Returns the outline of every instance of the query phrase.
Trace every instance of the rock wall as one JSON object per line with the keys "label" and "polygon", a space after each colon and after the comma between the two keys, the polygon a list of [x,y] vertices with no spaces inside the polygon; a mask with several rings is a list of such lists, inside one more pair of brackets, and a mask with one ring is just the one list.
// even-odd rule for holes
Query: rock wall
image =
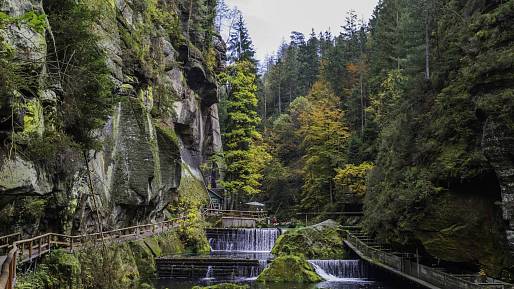
{"label": "rock wall", "polygon": [[510,122],[498,120],[497,117],[491,116],[485,122],[483,128],[482,149],[485,155],[494,169],[500,186],[501,194],[501,206],[503,214],[503,218],[507,224],[506,234],[510,249],[514,253],[514,132],[505,124]]}
{"label": "rock wall", "polygon": [[[45,0],[0,0],[0,14],[13,19],[23,19],[29,12],[39,16],[43,24],[36,27],[32,21],[12,21],[0,29],[0,40],[12,47],[15,61],[34,63],[32,71],[38,78],[38,91],[25,96],[23,91],[13,91],[13,95],[19,94],[39,110],[28,106],[10,120],[12,100],[2,99],[0,134],[4,144],[0,150],[0,209],[7,218],[1,221],[0,234],[23,230],[27,235],[38,231],[81,232],[96,230],[100,221],[104,229],[146,223],[164,218],[172,202],[187,194],[207,194],[200,166],[221,149],[221,141],[217,105],[218,99],[215,71],[221,69],[224,61],[224,45],[219,37],[196,28],[194,21],[210,22],[208,11],[212,1],[194,0],[196,6],[205,8],[189,11],[189,1],[129,0],[104,1],[90,0],[79,1],[80,5],[88,5],[99,14],[91,30],[98,36],[97,45],[106,55],[106,64],[110,72],[113,85],[113,98],[119,100],[102,129],[94,132],[100,144],[100,149],[84,152],[77,150],[69,153],[71,161],[58,171],[35,161],[23,153],[12,149],[8,142],[14,128],[8,122],[18,123],[23,133],[30,131],[41,135],[46,131],[56,129],[55,113],[61,100],[59,83],[48,83],[48,67],[53,64],[46,61],[54,42],[51,24],[45,16]],[[178,191],[186,171],[198,185],[193,187],[202,192]]]}

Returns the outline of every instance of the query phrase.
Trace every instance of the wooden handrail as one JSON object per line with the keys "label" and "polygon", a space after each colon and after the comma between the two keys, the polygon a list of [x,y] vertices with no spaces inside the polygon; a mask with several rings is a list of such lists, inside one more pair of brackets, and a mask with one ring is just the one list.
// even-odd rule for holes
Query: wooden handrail
{"label": "wooden handrail", "polygon": [[10,247],[14,241],[17,241],[21,239],[21,233],[19,232],[15,233],[13,233],[8,235],[0,236],[0,250]]}
{"label": "wooden handrail", "polygon": [[[9,252],[0,272],[0,289],[13,289],[15,284],[17,260],[19,256],[19,262],[25,262],[41,256],[51,251],[53,245],[57,245],[73,252],[83,243],[93,238],[94,242],[101,240],[106,240],[113,238],[139,237],[148,233],[151,235],[164,232],[174,227],[177,223],[177,221],[185,219],[185,217],[180,217],[169,220],[155,223],[127,227],[104,232],[79,235],[70,235],[54,233],[48,233],[23,240],[19,240],[7,245],[12,248]],[[11,237],[22,234],[17,233],[12,235],[3,236],[3,238]]]}
{"label": "wooden handrail", "polygon": [[13,247],[9,252],[6,259],[3,264],[1,268],[0,275],[0,288],[11,289],[13,289],[16,278],[16,261],[18,250],[16,246],[13,246]]}

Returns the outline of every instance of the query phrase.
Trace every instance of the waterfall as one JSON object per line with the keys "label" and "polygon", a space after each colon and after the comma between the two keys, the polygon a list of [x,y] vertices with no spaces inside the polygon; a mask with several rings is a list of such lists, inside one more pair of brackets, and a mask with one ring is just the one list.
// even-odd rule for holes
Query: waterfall
{"label": "waterfall", "polygon": [[361,279],[365,278],[366,274],[366,269],[362,261],[358,260],[309,260],[309,262],[314,268],[317,274],[323,278],[328,281],[343,281],[350,280]]}
{"label": "waterfall", "polygon": [[202,279],[206,280],[210,280],[214,279],[213,276],[213,268],[212,266],[208,266],[206,274],[206,276]]}
{"label": "waterfall", "polygon": [[235,229],[221,230],[214,236],[209,239],[209,241],[212,251],[248,252],[271,252],[272,249],[276,240],[280,234],[280,229],[256,229]]}

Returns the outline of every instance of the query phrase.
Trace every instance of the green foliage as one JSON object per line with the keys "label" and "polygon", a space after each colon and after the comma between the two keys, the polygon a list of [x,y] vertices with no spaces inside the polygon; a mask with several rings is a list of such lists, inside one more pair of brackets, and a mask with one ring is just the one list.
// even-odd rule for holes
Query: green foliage
{"label": "green foliage", "polygon": [[392,70],[387,73],[386,77],[382,83],[380,91],[375,96],[371,96],[371,105],[368,110],[374,117],[375,121],[382,127],[384,126],[395,117],[400,107],[401,99],[405,92],[404,84],[405,82],[405,78],[399,70]]}
{"label": "green foliage", "polygon": [[205,234],[206,223],[203,219],[201,213],[201,208],[208,204],[208,193],[202,180],[196,178],[187,165],[183,163],[180,185],[178,189],[179,193],[178,201],[173,203],[168,206],[168,210],[175,216],[184,216],[187,218],[179,221],[180,225],[178,229],[178,237],[184,245],[186,249],[192,253],[201,254],[208,254],[210,251],[210,246]]}
{"label": "green foliage", "polygon": [[49,54],[49,60],[57,64],[49,67],[50,75],[62,84],[63,96],[59,112],[62,114],[60,119],[64,120],[63,129],[68,135],[72,136],[73,140],[86,148],[98,148],[98,144],[91,132],[101,127],[112,112],[113,107],[116,102],[112,93],[112,84],[110,72],[106,65],[105,54],[98,47],[98,37],[93,33],[95,20],[97,16],[97,11],[93,10],[84,3],[71,0],[62,1],[48,0],[45,4],[45,10],[48,14],[48,18],[54,35],[56,54]]}
{"label": "green foliage", "polygon": [[349,193],[357,195],[357,197],[362,198],[365,196],[367,189],[366,183],[368,174],[373,168],[373,164],[365,162],[358,165],[351,164],[347,165],[341,169],[336,170],[337,173],[334,179],[336,185],[336,189],[343,193]]}
{"label": "green foliage", "polygon": [[314,283],[322,281],[321,277],[317,275],[313,268],[303,256],[291,255],[286,255],[275,258],[270,265],[258,276],[257,281],[275,283],[291,282],[298,283]]}
{"label": "green foliage", "polygon": [[320,62],[320,57],[318,53],[320,42],[313,31],[307,42],[304,35],[298,32],[291,32],[291,43],[281,45],[275,57],[271,57],[265,60],[266,71],[262,77],[262,81],[261,104],[260,109],[262,113],[265,124],[272,118],[277,116],[282,113],[286,112],[287,108],[293,103],[295,99],[308,93],[311,87],[318,78]]}
{"label": "green foliage", "polygon": [[331,206],[335,200],[334,195],[334,185],[335,169],[342,166],[345,161],[345,154],[347,145],[347,141],[350,135],[348,130],[343,121],[344,113],[338,106],[338,100],[326,83],[318,82],[313,88],[307,98],[309,102],[304,111],[301,112],[299,118],[300,124],[299,133],[302,138],[302,145],[306,152],[304,159],[303,173],[305,182],[302,191],[302,199],[300,205],[302,209],[306,209],[309,213],[312,210],[319,210],[321,204]]}
{"label": "green foliage", "polygon": [[47,16],[44,14],[37,14],[37,13],[33,11],[29,11],[17,19],[19,22],[27,24],[30,28],[34,29],[37,32],[41,34],[44,33],[47,27]]}
{"label": "green foliage", "polygon": [[258,194],[262,170],[269,157],[261,141],[261,136],[257,131],[256,127],[260,120],[256,111],[257,103],[254,68],[253,64],[248,61],[239,62],[228,68],[228,73],[222,75],[222,81],[226,82],[230,89],[226,107],[227,111],[227,123],[225,131],[223,135],[224,147],[224,153],[226,165],[225,178],[222,185],[227,191],[231,199],[232,207],[237,206],[242,198]]}
{"label": "green foliage", "polygon": [[[501,172],[512,166],[505,148],[514,133],[513,35],[514,1],[499,1],[385,0],[378,3],[369,24],[360,24],[351,12],[340,35],[335,37],[328,33],[318,35],[319,64],[310,64],[312,69],[318,69],[317,79],[331,88],[331,93],[315,84],[308,98],[298,97],[298,72],[307,73],[308,69],[301,69],[301,48],[306,46],[302,35],[293,32],[291,45],[281,45],[276,59],[267,61],[267,70],[263,77],[262,93],[266,106],[262,107],[266,136],[274,158],[267,169],[263,183],[271,199],[289,207],[293,204],[305,211],[337,211],[345,209],[338,205],[339,198],[351,192],[364,199],[365,213],[363,226],[382,240],[408,248],[423,246],[433,256],[444,260],[480,263],[490,274],[510,276],[512,261],[504,261],[501,251],[508,252],[505,244],[496,238],[505,231],[499,213],[482,213],[490,217],[490,233],[480,237],[485,246],[478,248],[459,238],[476,239],[475,234],[458,216],[458,211],[444,196],[459,197],[466,205],[475,206],[476,198],[481,198],[489,209],[495,209],[486,196],[499,202],[501,194],[498,183],[505,185]],[[291,176],[297,173],[299,168],[304,173],[294,188]],[[301,190],[302,198],[298,201],[295,194],[289,187]],[[498,243],[498,252],[491,253],[491,243]],[[458,243],[467,248],[453,248]],[[430,223],[430,216],[438,220]]]}
{"label": "green foliage", "polygon": [[47,207],[48,199],[40,197],[26,197],[24,198],[17,198],[11,201],[0,210],[0,228],[2,232],[6,232],[13,233],[16,228],[28,228],[35,231],[38,227]]}
{"label": "green foliage", "polygon": [[227,50],[228,50],[229,59],[232,63],[239,62],[246,62],[256,64],[255,55],[255,51],[253,47],[253,44],[247,29],[246,24],[242,15],[239,15],[239,18],[233,27],[233,31],[228,42]]}
{"label": "green foliage", "polygon": [[81,162],[80,146],[72,140],[70,136],[60,132],[50,130],[46,130],[42,135],[33,134],[22,134],[15,136],[16,141],[18,145],[24,148],[20,153],[41,166],[45,167],[55,175],[65,176],[73,173],[75,169]]}
{"label": "green foliage", "polygon": [[3,12],[0,12],[0,29],[10,24],[14,24],[19,25],[24,24],[31,28],[35,31],[41,34],[44,33],[47,27],[47,16],[44,14],[39,14],[34,11],[29,11],[18,17],[13,17]]}

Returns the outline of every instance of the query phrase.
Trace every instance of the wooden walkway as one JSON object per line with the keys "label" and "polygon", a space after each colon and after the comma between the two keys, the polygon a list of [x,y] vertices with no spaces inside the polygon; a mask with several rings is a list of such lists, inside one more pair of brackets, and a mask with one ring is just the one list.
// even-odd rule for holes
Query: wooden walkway
{"label": "wooden walkway", "polygon": [[[16,281],[16,268],[18,264],[31,261],[44,255],[55,249],[63,249],[72,252],[88,246],[92,246],[104,242],[125,242],[131,240],[139,239],[166,232],[178,226],[178,221],[184,218],[178,218],[162,222],[135,226],[104,232],[73,236],[53,233],[49,233],[28,239],[20,240],[21,236],[19,233],[6,236],[0,238],[0,249],[8,249],[8,253],[0,258],[1,263],[0,280],[0,289],[13,289]],[[13,241],[9,245],[9,240]]]}
{"label": "wooden walkway", "polygon": [[374,242],[373,239],[356,227],[349,227],[345,229],[345,244],[364,260],[369,263],[375,265],[425,287],[432,289],[510,289],[514,288],[512,284],[489,278],[483,281],[479,281],[479,276],[475,275],[458,275],[446,273],[440,268],[435,268],[423,265],[416,261],[413,261],[412,254],[408,254],[393,252]]}

